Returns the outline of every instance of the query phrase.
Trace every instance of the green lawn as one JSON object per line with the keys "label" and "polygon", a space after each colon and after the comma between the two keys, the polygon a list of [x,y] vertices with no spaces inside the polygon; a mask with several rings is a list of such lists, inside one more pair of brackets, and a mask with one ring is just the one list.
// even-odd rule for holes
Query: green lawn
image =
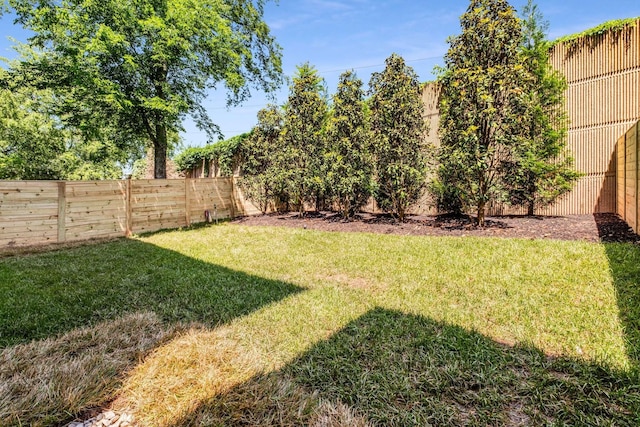
{"label": "green lawn", "polygon": [[640,247],[629,244],[601,244],[535,240],[415,237],[347,233],[328,233],[299,229],[248,227],[226,224],[50,252],[0,258],[0,425],[58,425],[91,408],[107,404],[132,411],[143,426],[212,425],[542,425],[638,425],[640,421]]}

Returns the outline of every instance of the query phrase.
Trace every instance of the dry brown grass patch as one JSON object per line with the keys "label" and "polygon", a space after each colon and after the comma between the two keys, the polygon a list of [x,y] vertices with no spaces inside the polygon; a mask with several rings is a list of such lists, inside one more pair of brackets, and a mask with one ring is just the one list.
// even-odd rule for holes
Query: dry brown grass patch
{"label": "dry brown grass patch", "polygon": [[257,355],[241,347],[233,337],[228,336],[230,329],[222,327],[212,331],[194,326],[155,350],[146,360],[135,368],[124,383],[119,397],[113,406],[118,409],[123,408],[129,409],[143,425],[165,426],[174,425],[175,420],[186,416],[197,408],[201,403],[226,392],[233,387],[246,381],[256,374],[260,364]]}
{"label": "dry brown grass patch", "polygon": [[5,348],[0,353],[0,425],[24,425],[39,426],[59,424],[90,409],[104,405],[113,399],[125,373],[135,366],[152,349],[172,335],[153,313],[130,314],[117,320],[104,322],[95,326],[74,330],[61,336]]}

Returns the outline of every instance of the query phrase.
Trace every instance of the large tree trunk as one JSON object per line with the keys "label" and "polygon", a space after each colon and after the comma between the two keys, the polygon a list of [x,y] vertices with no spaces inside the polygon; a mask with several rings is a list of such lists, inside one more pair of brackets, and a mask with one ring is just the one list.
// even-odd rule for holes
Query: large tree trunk
{"label": "large tree trunk", "polygon": [[401,223],[404,223],[405,221],[405,216],[406,212],[405,211],[405,207],[399,202],[398,201],[396,210],[397,212],[398,218]]}
{"label": "large tree trunk", "polygon": [[156,138],[154,142],[154,179],[166,179],[167,144],[167,128],[162,124],[158,124],[156,127]]}
{"label": "large tree trunk", "polygon": [[536,192],[535,177],[531,176],[531,173],[529,177],[529,182],[528,195],[530,199],[528,202],[528,213],[527,211],[528,216],[532,216],[534,215],[535,207],[535,196]]}
{"label": "large tree trunk", "polygon": [[[167,145],[168,147],[167,128],[164,113],[157,111],[155,114],[155,129],[154,150],[154,179],[166,179]],[[154,72],[154,83],[156,96],[162,100],[166,100],[164,85],[167,81],[167,65],[163,63],[155,67]]]}
{"label": "large tree trunk", "polygon": [[485,226],[485,204],[486,203],[482,202],[478,204],[477,215],[477,224],[480,228]]}

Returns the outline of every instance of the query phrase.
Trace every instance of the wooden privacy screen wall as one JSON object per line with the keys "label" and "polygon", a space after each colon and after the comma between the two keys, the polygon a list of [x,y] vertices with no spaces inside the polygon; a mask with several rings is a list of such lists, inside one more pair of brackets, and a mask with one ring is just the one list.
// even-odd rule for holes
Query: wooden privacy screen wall
{"label": "wooden privacy screen wall", "polygon": [[[635,26],[628,26],[620,31],[585,37],[571,42],[555,44],[551,52],[551,65],[566,77],[568,86],[565,96],[569,119],[568,146],[575,160],[576,169],[584,173],[572,192],[552,206],[539,210],[537,214],[552,215],[589,214],[616,211],[616,181],[615,150],[616,142],[640,117],[640,19]],[[431,124],[429,141],[438,144],[438,91],[434,84],[426,86],[423,92],[426,116]],[[492,213],[526,213],[512,209],[496,207]]]}
{"label": "wooden privacy screen wall", "polygon": [[616,211],[633,229],[638,234],[640,230],[639,217],[639,180],[638,169],[640,158],[638,155],[638,151],[640,143],[640,120],[625,134],[618,139],[616,151],[617,155],[617,190],[618,194]]}
{"label": "wooden privacy screen wall", "polygon": [[156,231],[162,229],[183,227],[191,224],[205,221],[205,209],[220,219],[233,217],[242,205],[236,207],[235,186],[232,178],[214,178],[210,179],[90,181],[0,181],[0,247],[11,245],[26,245],[124,236],[129,234]]}

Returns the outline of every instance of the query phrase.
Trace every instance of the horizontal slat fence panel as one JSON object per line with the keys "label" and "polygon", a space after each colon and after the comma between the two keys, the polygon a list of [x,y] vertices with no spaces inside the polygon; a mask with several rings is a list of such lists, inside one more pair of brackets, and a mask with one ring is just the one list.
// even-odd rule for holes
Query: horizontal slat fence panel
{"label": "horizontal slat fence panel", "polygon": [[237,202],[234,198],[234,184],[231,178],[208,179],[87,181],[0,181],[0,248],[17,245],[28,245],[124,236],[133,233],[153,232],[162,229],[183,227],[194,223],[206,221],[204,211],[209,209],[212,213],[215,205],[217,219],[231,218],[235,215]]}
{"label": "horizontal slat fence panel", "polygon": [[66,182],[65,239],[70,241],[83,240],[90,238],[117,237],[126,234],[127,214],[127,183],[123,181],[93,181],[89,182]]}
{"label": "horizontal slat fence panel", "polygon": [[156,231],[162,229],[185,227],[187,224],[185,198],[185,185],[184,180],[131,180],[131,229],[133,233],[138,233]]}
{"label": "horizontal slat fence panel", "polygon": [[0,181],[0,246],[10,246],[24,244],[37,244],[53,242],[57,241],[58,234],[59,194],[59,186],[57,182],[43,181]]}
{"label": "horizontal slat fence panel", "polygon": [[205,214],[207,210],[213,220],[233,216],[234,206],[234,185],[233,178],[223,178],[219,177],[210,179],[187,179],[186,181],[189,198],[189,215],[192,222],[202,222],[206,221]]}

